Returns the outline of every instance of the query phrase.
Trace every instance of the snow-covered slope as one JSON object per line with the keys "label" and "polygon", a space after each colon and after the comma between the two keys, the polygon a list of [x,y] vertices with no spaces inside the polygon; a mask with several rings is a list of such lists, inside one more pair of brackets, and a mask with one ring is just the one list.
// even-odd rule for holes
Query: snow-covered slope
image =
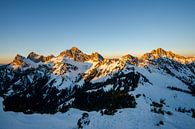
{"label": "snow-covered slope", "polygon": [[[84,129],[120,129],[118,128],[125,129],[193,129],[195,126],[195,120],[189,116],[185,114],[171,110],[174,115],[161,115],[154,113],[150,111],[150,106],[148,103],[148,99],[144,98],[145,97],[141,97],[137,99],[138,104],[137,108],[130,108],[122,109],[118,110],[118,112],[111,116],[107,115],[102,116],[100,112],[88,112],[90,121],[89,125],[84,126]],[[1,106],[0,113],[0,128],[5,129],[42,129],[77,129],[77,122],[82,115],[83,111],[76,109],[71,109],[65,113],[58,113],[53,115],[43,114],[33,114],[29,115],[21,113],[9,112],[4,112],[2,108],[3,107],[2,103],[2,99],[0,99],[0,108]],[[156,126],[161,121],[163,121],[164,125]]]}
{"label": "snow-covered slope", "polygon": [[[26,58],[18,54],[10,64],[0,66],[0,94],[3,99],[4,111],[13,111],[27,113],[33,115],[25,115],[21,113],[7,112],[1,111],[0,124],[0,128],[17,128],[15,125],[22,128],[60,128],[75,129],[78,120],[84,111],[89,111],[90,123],[83,128],[98,129],[116,129],[120,128],[124,129],[133,128],[141,129],[144,128],[148,129],[155,128],[192,129],[195,125],[195,65],[194,58],[188,58],[160,48],[145,54],[140,58],[127,54],[118,59],[105,59],[97,52],[90,55],[84,53],[77,48],[74,47],[69,50],[65,50],[57,56],[43,56],[32,52]],[[34,113],[50,113],[55,115],[49,115],[31,114]],[[39,126],[40,123],[46,123]],[[17,119],[13,118],[17,115]],[[58,112],[63,112],[62,114]]]}

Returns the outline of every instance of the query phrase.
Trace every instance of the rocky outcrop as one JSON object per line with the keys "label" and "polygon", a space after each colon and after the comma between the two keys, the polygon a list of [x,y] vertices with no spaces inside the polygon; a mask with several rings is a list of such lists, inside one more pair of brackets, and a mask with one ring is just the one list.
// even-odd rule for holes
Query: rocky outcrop
{"label": "rocky outcrop", "polygon": [[82,52],[82,51],[75,47],[73,47],[69,50],[66,50],[60,53],[60,57],[61,56],[67,57],[76,61],[83,62],[91,60],[95,62],[100,61],[104,59],[100,54],[96,52],[91,54],[91,55],[86,54]]}
{"label": "rocky outcrop", "polygon": [[184,64],[190,63],[195,61],[195,58],[191,57],[185,57],[178,54],[176,54],[171,51],[167,51],[161,48],[157,48],[159,49],[152,50],[150,53],[146,53],[141,56],[140,60],[149,60],[153,59],[166,58],[177,61]]}
{"label": "rocky outcrop", "polygon": [[53,57],[54,59],[54,55],[50,55],[46,57],[42,55],[40,55],[34,52],[32,52],[26,57],[29,59],[35,62],[35,63],[48,61],[52,59]]}

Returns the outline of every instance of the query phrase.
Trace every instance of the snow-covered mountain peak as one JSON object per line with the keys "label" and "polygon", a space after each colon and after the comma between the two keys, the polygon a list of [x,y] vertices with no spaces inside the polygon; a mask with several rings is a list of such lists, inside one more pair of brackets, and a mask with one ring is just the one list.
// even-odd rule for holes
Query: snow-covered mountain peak
{"label": "snow-covered mountain peak", "polygon": [[135,58],[135,57],[129,54],[125,54],[127,55],[123,55],[120,59],[131,59]]}
{"label": "snow-covered mountain peak", "polygon": [[129,54],[127,54],[119,58],[119,60],[130,63],[130,64],[134,64],[134,65],[138,64],[138,58],[133,56]]}
{"label": "snow-covered mountain peak", "polygon": [[71,55],[80,54],[85,54],[83,52],[76,47],[72,47],[72,48],[66,50],[60,53],[61,56],[68,56],[68,54],[73,54]]}
{"label": "snow-covered mountain peak", "polygon": [[141,57],[141,59],[147,60],[151,60],[155,59],[164,58],[170,59],[181,63],[184,64],[190,63],[195,61],[195,58],[191,57],[185,57],[178,54],[175,54],[175,53],[171,51],[167,51],[161,48],[156,48],[158,49],[155,49],[148,53],[143,54]]}
{"label": "snow-covered mountain peak", "polygon": [[148,53],[146,53],[143,55],[142,56],[143,59],[153,59],[164,58],[162,57],[167,58],[173,59],[172,58],[177,54],[172,53],[171,51],[167,51],[161,48],[156,48],[158,49],[155,49]]}
{"label": "snow-covered mountain peak", "polygon": [[75,47],[72,47],[71,49],[63,51],[64,52],[61,52],[59,56],[64,57],[66,57],[74,60],[75,61],[83,62],[88,61],[90,60],[95,62],[100,61],[104,59],[103,56],[96,52],[91,54],[92,55],[89,55],[85,53],[82,52],[82,51]]}
{"label": "snow-covered mountain peak", "polygon": [[22,56],[18,54],[17,54],[14,59],[11,63],[12,66],[15,66],[15,68],[22,66],[24,63],[23,62],[25,61],[22,61],[26,58]]}
{"label": "snow-covered mountain peak", "polygon": [[167,55],[167,51],[165,51],[165,50],[161,48],[158,48],[151,51],[152,54],[156,54],[160,56],[162,56]]}
{"label": "snow-covered mountain peak", "polygon": [[91,60],[95,62],[96,62],[104,60],[103,56],[101,55],[97,52],[93,53],[90,55],[90,60]]}
{"label": "snow-covered mountain peak", "polygon": [[37,63],[29,59],[18,54],[17,54],[14,59],[10,64],[13,69],[24,68],[31,67],[35,67],[33,68],[38,67],[39,63]]}
{"label": "snow-covered mountain peak", "polygon": [[30,52],[28,56],[26,57],[34,57],[41,56],[35,52]]}
{"label": "snow-covered mountain peak", "polygon": [[88,55],[83,53],[82,51],[75,47],[72,47],[71,49],[63,51],[64,52],[61,52],[59,56],[66,57],[67,57],[76,61],[83,62],[87,60],[88,60]]}
{"label": "snow-covered mountain peak", "polygon": [[26,57],[21,56],[23,55],[17,54],[14,59],[15,60],[22,60]]}
{"label": "snow-covered mountain peak", "polygon": [[83,53],[81,50],[76,47],[73,47],[69,50],[76,53]]}

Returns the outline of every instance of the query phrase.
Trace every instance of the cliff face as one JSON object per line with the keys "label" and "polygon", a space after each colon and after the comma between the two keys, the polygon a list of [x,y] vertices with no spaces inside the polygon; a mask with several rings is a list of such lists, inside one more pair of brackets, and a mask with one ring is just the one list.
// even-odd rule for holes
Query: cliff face
{"label": "cliff face", "polygon": [[195,58],[193,57],[185,57],[178,54],[176,54],[171,51],[166,51],[161,48],[160,48],[153,50],[149,53],[143,54],[141,57],[141,59],[147,60],[152,59],[167,58],[172,59],[170,60],[174,60],[176,61],[184,64],[191,63],[195,61]]}
{"label": "cliff face", "polygon": [[96,62],[99,61],[103,60],[104,58],[98,53],[97,52],[93,53],[90,55],[83,53],[82,51],[75,47],[73,47],[69,50],[66,50],[60,53],[60,56],[67,57],[76,61],[82,62],[89,61],[89,60],[96,61]]}

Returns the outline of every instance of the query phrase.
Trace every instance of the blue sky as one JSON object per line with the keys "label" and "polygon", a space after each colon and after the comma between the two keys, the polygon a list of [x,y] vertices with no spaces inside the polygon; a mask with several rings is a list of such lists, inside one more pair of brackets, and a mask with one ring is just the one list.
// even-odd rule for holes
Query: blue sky
{"label": "blue sky", "polygon": [[29,52],[34,51],[40,54],[47,55],[52,54],[56,55],[66,49],[76,46],[84,52],[89,53],[96,51],[107,57],[120,56],[127,53],[134,55],[140,55],[153,49],[160,47],[168,50],[172,50],[177,53],[189,56],[195,56],[195,0],[0,0],[0,63],[6,63],[12,60],[17,53],[27,56]]}

